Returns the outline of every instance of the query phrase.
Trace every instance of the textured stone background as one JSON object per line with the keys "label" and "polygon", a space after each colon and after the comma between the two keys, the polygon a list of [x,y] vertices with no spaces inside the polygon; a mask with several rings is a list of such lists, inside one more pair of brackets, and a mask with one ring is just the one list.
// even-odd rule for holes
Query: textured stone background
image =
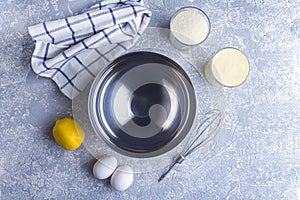
{"label": "textured stone background", "polygon": [[[79,11],[82,7],[96,2],[85,0],[8,0],[0,2],[0,154],[0,199],[43,199],[47,198],[60,199],[295,199],[300,198],[300,85],[300,3],[296,0],[210,0],[177,0],[149,0],[145,2],[153,13],[151,26],[167,27],[172,13],[182,6],[193,5],[203,9],[210,17],[212,28],[210,36],[201,46],[204,53],[202,59],[208,60],[213,53],[225,46],[233,46],[241,49],[247,54],[251,67],[251,72],[246,82],[241,87],[226,90],[226,120],[220,132],[220,138],[213,152],[203,160],[193,157],[175,170],[159,185],[157,180],[163,170],[137,175],[131,188],[122,193],[113,190],[107,182],[94,179],[91,173],[92,166],[95,160],[83,147],[73,152],[63,151],[53,140],[51,129],[56,119],[72,115],[71,102],[62,95],[51,80],[37,77],[30,68],[30,56],[33,52],[34,44],[27,31],[28,26],[44,21],[68,16]],[[193,172],[196,162],[199,169]]]}

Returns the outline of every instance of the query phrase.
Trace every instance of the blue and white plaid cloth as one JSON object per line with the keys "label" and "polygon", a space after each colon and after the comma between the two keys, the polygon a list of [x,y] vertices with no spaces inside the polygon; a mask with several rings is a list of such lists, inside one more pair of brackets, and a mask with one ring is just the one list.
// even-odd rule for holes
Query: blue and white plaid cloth
{"label": "blue and white plaid cloth", "polygon": [[149,23],[151,12],[143,6],[142,0],[104,0],[99,3],[91,7],[81,14],[63,19],[43,23],[29,27],[29,33],[36,42],[36,46],[32,58],[32,67],[35,73],[41,76],[48,77],[54,80],[64,95],[71,99],[78,95],[97,74],[102,69],[110,62],[124,52],[134,45]]}

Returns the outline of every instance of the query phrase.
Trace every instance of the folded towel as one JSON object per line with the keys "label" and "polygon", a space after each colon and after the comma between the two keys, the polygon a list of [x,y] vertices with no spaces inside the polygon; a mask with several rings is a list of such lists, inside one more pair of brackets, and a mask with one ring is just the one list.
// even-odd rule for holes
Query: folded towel
{"label": "folded towel", "polygon": [[72,99],[82,91],[87,85],[98,73],[102,69],[110,62],[124,52],[134,45],[149,23],[151,12],[143,6],[142,0],[104,0],[99,3],[87,9],[84,13],[74,16],[54,21],[46,22],[29,27],[29,33],[36,42],[36,46],[32,58],[32,67],[35,73],[41,76],[48,77],[55,81],[60,89],[68,98]]}

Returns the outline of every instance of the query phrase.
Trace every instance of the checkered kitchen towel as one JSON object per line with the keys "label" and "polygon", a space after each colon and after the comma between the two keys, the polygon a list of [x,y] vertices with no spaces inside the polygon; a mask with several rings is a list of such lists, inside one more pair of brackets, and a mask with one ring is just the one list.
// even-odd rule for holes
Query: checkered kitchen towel
{"label": "checkered kitchen towel", "polygon": [[63,19],[43,23],[29,27],[29,33],[36,42],[36,46],[32,58],[32,67],[35,73],[41,76],[48,77],[54,80],[60,89],[67,97],[71,99],[78,95],[97,74],[102,69],[110,62],[131,47],[132,47],[149,23],[151,12],[144,7],[142,0],[104,0],[99,3],[91,7],[81,14]]}

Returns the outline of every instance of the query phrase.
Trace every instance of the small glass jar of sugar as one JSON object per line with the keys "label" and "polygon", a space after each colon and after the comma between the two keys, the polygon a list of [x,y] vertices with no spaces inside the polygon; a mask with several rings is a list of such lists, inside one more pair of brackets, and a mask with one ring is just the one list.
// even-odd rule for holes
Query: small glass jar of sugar
{"label": "small glass jar of sugar", "polygon": [[208,37],[210,30],[210,22],[208,16],[201,10],[195,7],[184,7],[175,12],[172,17],[170,23],[170,41],[176,48],[181,49],[185,49],[188,47],[195,46],[201,43]]}
{"label": "small glass jar of sugar", "polygon": [[206,79],[212,84],[216,86],[235,87],[240,85],[246,80],[249,73],[249,63],[247,58],[244,53],[237,49],[229,47],[227,47],[218,51],[208,63],[206,66],[204,71]]}

